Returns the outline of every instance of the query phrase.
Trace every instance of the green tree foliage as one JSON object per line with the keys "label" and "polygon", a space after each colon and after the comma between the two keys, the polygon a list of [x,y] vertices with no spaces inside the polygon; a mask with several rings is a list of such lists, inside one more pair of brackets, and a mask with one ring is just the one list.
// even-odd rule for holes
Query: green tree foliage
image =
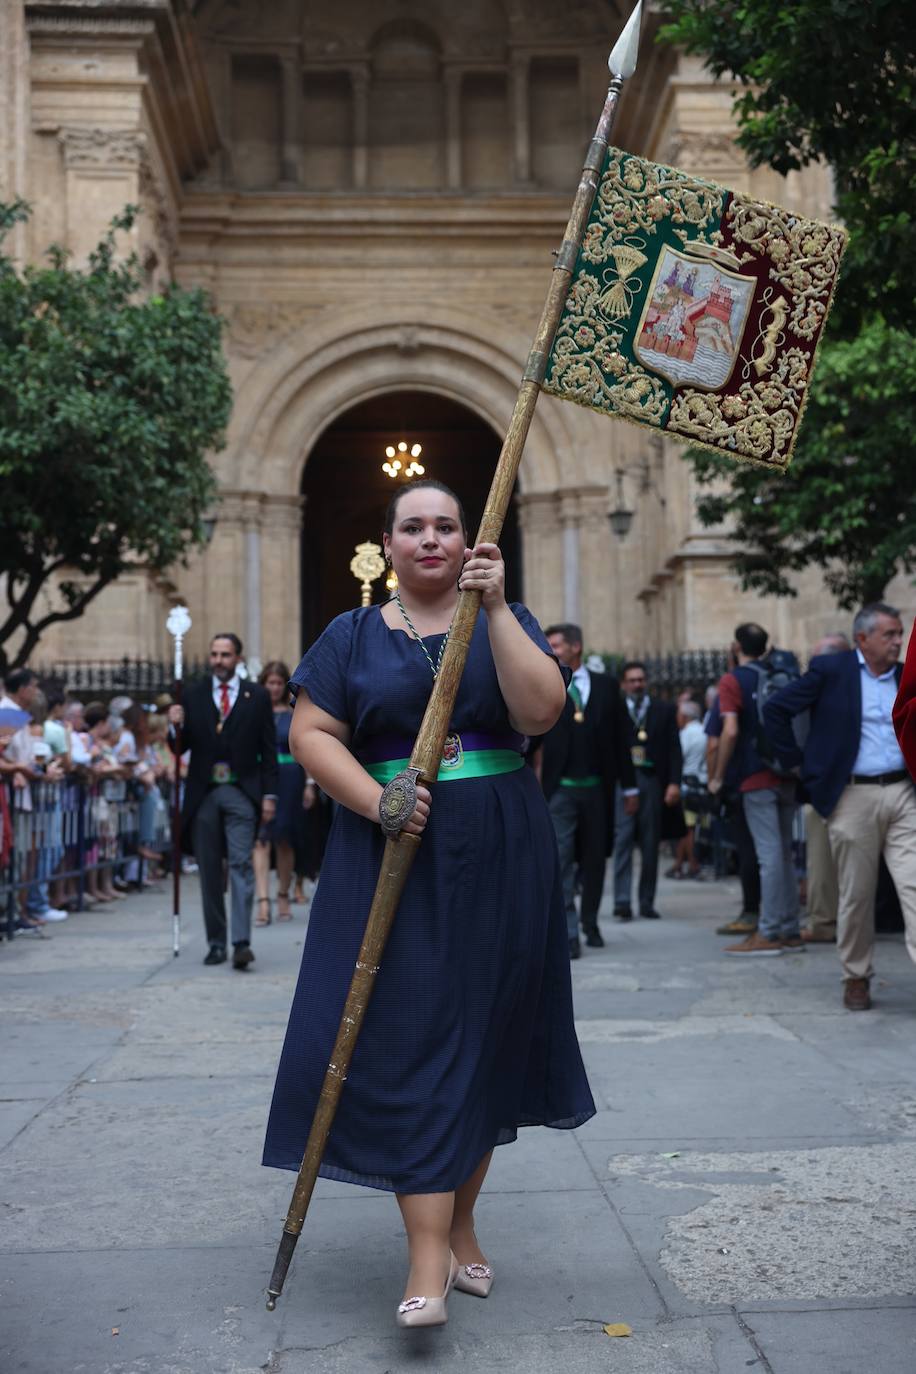
{"label": "green tree foliage", "polygon": [[710,526],[727,519],[737,520],[740,547],[733,560],[744,586],[771,595],[794,595],[788,575],[813,564],[823,569],[826,583],[842,607],[850,608],[878,599],[899,566],[916,566],[916,485],[913,480],[913,437],[916,432],[916,352],[908,335],[877,320],[866,326],[855,339],[837,341],[823,350],[793,463],[784,477],[706,450],[691,450],[691,458],[700,482],[712,485],[697,505],[702,522]]}
{"label": "green tree foliage", "polygon": [[737,81],[738,140],[753,165],[768,164],[783,174],[820,158],[832,165],[837,209],[851,236],[791,469],[784,478],[694,449],[687,454],[706,492],[698,509],[705,524],[728,521],[738,551],[734,561],[744,586],[777,595],[794,595],[789,575],[813,564],[823,568],[827,584],[844,607],[879,597],[896,570],[916,566],[916,502],[913,498],[916,361],[916,221],[911,213],[912,188],[916,183],[916,49],[913,26],[902,22],[900,7],[889,0],[729,0],[662,0],[669,21],[662,36],[704,57],[712,73]]}
{"label": "green tree foliage", "polygon": [[[136,211],[130,206],[112,225],[82,272],[71,267],[62,248],[51,248],[48,264],[20,269],[0,250],[0,563],[8,606],[0,614],[0,670],[24,663],[51,624],[76,619],[107,584],[133,565],[164,571],[203,538],[202,516],[215,495],[215,482],[204,455],[222,446],[231,406],[231,390],[221,350],[221,325],[204,293],[174,287],[144,299],[137,258],[116,259],[115,234],[131,229]],[[0,238],[28,212],[22,201],[0,207]]]}
{"label": "green tree foliage", "polygon": [[912,328],[916,274],[916,222],[911,213],[912,189],[916,182],[916,28],[905,21],[897,0],[663,0],[662,8],[670,20],[662,36],[705,58],[710,71],[740,83],[735,108],[739,126],[738,140],[753,165],[768,164],[783,174],[823,158],[835,174],[837,210],[850,232],[833,329],[856,333],[860,320],[877,312],[898,328]]}

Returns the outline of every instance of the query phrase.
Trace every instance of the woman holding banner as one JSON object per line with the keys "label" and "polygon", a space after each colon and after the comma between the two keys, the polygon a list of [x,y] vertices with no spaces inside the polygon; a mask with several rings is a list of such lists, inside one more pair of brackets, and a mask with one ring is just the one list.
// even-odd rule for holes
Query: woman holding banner
{"label": "woman holding banner", "polygon": [[448,637],[460,585],[483,594],[434,794],[420,785],[416,807],[404,830],[425,836],[401,902],[322,1162],[322,1176],[396,1192],[407,1232],[410,1269],[397,1323],[406,1326],[442,1324],[450,1287],[486,1297],[493,1273],[475,1235],[474,1207],[495,1146],[515,1140],[519,1125],[575,1128],[595,1113],[574,1030],[564,909],[553,828],[539,785],[522,757],[526,738],[549,730],[564,707],[562,674],[536,621],[524,607],[505,602],[503,562],[495,544],[468,549],[465,517],[457,496],[437,482],[423,481],[402,487],[389,507],[383,543],[399,582],[392,601],[340,615],[323,633],[292,676],[297,702],[289,740],[296,757],[338,805],[311,917],[268,1127],[263,1163],[297,1171],[331,1052],[385,847],[377,811],[383,785],[405,767]]}

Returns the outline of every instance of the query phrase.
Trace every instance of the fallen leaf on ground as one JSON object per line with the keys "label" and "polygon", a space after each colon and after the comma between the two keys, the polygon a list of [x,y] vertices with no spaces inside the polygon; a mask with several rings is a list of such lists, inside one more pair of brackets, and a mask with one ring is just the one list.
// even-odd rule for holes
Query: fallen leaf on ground
{"label": "fallen leaf on ground", "polygon": [[661,1155],[662,1158],[671,1159],[675,1159],[680,1157],[680,1152],[663,1152]]}
{"label": "fallen leaf on ground", "polygon": [[115,1336],[119,1335],[119,1327],[112,1327],[111,1332],[112,1336]]}
{"label": "fallen leaf on ground", "polygon": [[603,1330],[606,1335],[610,1337],[628,1337],[632,1335],[632,1328],[625,1323],[604,1324]]}

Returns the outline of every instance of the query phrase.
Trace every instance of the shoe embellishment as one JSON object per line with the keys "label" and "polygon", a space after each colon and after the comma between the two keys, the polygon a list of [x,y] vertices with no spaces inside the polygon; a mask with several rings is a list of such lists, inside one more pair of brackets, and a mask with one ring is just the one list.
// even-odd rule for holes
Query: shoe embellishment
{"label": "shoe embellishment", "polygon": [[481,1280],[482,1279],[492,1279],[492,1270],[488,1265],[480,1263],[469,1264],[464,1266],[465,1272],[468,1278]]}
{"label": "shoe embellishment", "polygon": [[414,1296],[399,1304],[398,1312],[403,1314],[408,1312],[423,1309],[426,1305],[428,1299],[424,1296]]}

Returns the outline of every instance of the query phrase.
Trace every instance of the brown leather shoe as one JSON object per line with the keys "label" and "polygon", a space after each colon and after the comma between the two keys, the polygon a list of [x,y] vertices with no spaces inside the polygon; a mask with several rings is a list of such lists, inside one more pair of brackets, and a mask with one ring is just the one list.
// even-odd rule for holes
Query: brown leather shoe
{"label": "brown leather shoe", "polygon": [[255,960],[255,956],[249,945],[241,945],[234,948],[232,963],[234,969],[243,971]]}
{"label": "brown leather shoe", "polygon": [[716,933],[723,936],[740,935],[751,935],[755,933],[758,927],[756,917],[747,917],[743,915],[717,928]]}
{"label": "brown leather shoe", "polygon": [[788,937],[782,940],[782,944],[785,950],[802,951],[806,948],[803,938],[800,936]]}
{"label": "brown leather shoe", "polygon": [[844,1006],[851,1011],[869,1010],[873,1006],[869,990],[869,980],[865,978],[853,978],[845,980],[844,986]]}
{"label": "brown leather shoe", "polygon": [[816,943],[832,944],[836,944],[836,934],[831,935],[809,928],[803,928],[800,933],[803,941],[807,944],[818,944]]}
{"label": "brown leather shoe", "polygon": [[727,955],[741,957],[770,957],[782,955],[785,951],[782,941],[771,941],[762,936],[758,931],[740,943],[725,947],[723,952]]}

